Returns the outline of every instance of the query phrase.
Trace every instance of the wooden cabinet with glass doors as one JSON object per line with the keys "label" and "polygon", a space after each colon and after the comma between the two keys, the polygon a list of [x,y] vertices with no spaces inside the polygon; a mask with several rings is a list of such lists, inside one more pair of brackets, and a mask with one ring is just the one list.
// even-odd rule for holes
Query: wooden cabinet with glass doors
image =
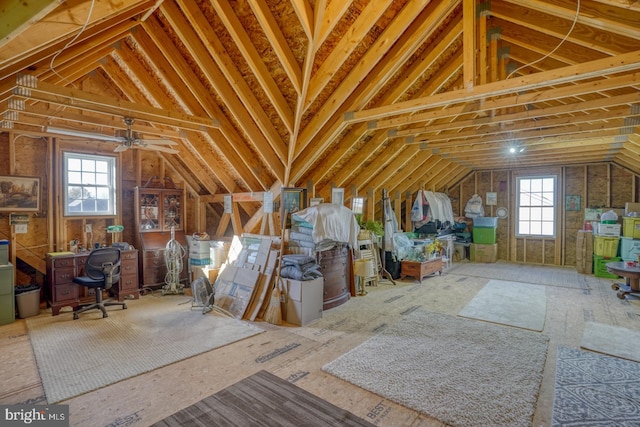
{"label": "wooden cabinet with glass doors", "polygon": [[167,272],[165,257],[165,250],[173,232],[173,237],[184,249],[184,255],[182,261],[182,270],[179,281],[183,282],[187,280],[188,245],[183,230],[183,191],[179,189],[152,188],[136,187],[136,207],[137,245],[140,249],[139,270],[143,288],[156,288],[164,285]]}
{"label": "wooden cabinet with glass doors", "polygon": [[155,189],[141,188],[136,189],[136,197],[138,205],[136,211],[137,216],[136,221],[139,232],[171,231],[172,226],[175,231],[182,230],[182,190]]}

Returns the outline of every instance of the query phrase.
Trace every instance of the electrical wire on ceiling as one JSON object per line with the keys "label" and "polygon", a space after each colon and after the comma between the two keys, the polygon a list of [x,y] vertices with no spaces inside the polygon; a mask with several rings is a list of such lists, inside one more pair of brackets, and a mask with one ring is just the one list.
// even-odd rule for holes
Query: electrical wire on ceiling
{"label": "electrical wire on ceiling", "polygon": [[540,58],[527,64],[525,64],[512,71],[506,78],[507,80],[517,72],[524,68],[535,64],[547,58],[552,55],[556,51],[557,51],[568,38],[573,31],[578,20],[581,4],[580,0],[577,0],[577,7],[576,11],[571,27],[567,33],[555,48]]}
{"label": "electrical wire on ceiling", "polygon": [[[95,4],[95,0],[91,0],[91,2],[87,16],[84,23],[79,31],[68,43],[52,56],[49,66],[51,72],[61,79],[62,81],[66,82],[71,85],[75,89],[77,89],[73,82],[69,81],[68,79],[61,75],[56,71],[54,67],[54,63],[58,56],[72,45],[80,36],[86,29],[90,21],[93,10]],[[62,105],[58,105],[56,109],[49,115],[53,117],[57,116],[60,112],[65,110],[66,106]],[[47,121],[44,126],[48,125],[48,119]]]}
{"label": "electrical wire on ceiling", "polygon": [[72,85],[74,84],[69,81],[64,77],[57,72],[54,68],[54,62],[60,54],[64,51],[77,40],[80,36],[86,29],[89,23],[95,3],[95,0],[91,0],[91,4],[87,16],[83,25],[79,32],[62,48],[51,58],[50,65],[50,70],[57,76],[68,83]]}

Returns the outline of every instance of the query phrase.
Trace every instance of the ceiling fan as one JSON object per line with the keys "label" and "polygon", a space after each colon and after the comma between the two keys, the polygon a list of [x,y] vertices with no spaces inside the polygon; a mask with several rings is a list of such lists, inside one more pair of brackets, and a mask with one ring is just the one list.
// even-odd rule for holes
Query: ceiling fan
{"label": "ceiling fan", "polygon": [[111,136],[102,134],[51,127],[47,127],[46,131],[52,133],[69,136],[94,139],[111,142],[116,142],[121,143],[114,150],[114,152],[122,152],[132,148],[138,148],[147,150],[158,151],[170,154],[176,154],[180,151],[170,147],[178,145],[175,141],[167,139],[144,139],[139,137],[138,133],[132,130],[132,126],[134,119],[130,117],[125,117],[124,121],[127,127],[127,130],[117,130],[115,136]]}

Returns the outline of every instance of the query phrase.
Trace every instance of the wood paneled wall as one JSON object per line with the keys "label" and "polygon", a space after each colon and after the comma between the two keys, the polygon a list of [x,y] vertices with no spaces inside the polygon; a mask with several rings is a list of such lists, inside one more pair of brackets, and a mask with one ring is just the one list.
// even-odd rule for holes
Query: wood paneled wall
{"label": "wood paneled wall", "polygon": [[[525,263],[574,266],[576,261],[575,250],[577,231],[584,227],[584,208],[607,208],[624,209],[626,202],[635,202],[639,200],[638,187],[638,176],[624,168],[611,163],[599,163],[553,168],[515,169],[488,171],[479,171],[471,174],[458,184],[447,191],[451,199],[455,214],[463,216],[466,203],[473,194],[479,194],[486,203],[486,192],[497,192],[497,206],[485,206],[485,216],[495,216],[496,207],[506,207],[509,211],[509,217],[498,221],[497,237],[498,249],[498,259]],[[516,178],[524,176],[537,176],[540,175],[555,175],[557,179],[557,232],[554,238],[524,237],[515,235],[516,201]],[[581,211],[565,211],[565,195],[577,195],[581,197]]]}

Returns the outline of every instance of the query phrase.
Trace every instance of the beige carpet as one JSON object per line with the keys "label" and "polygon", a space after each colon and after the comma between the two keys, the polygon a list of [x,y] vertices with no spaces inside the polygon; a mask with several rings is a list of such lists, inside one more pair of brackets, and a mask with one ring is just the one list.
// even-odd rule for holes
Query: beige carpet
{"label": "beige carpet", "polygon": [[594,322],[586,322],[584,330],[581,345],[582,348],[638,362],[640,362],[640,332],[617,326],[608,325]]}
{"label": "beige carpet", "polygon": [[467,262],[453,263],[452,268],[447,272],[451,274],[502,280],[511,281],[515,279],[526,280],[527,283],[538,284],[557,287],[563,287],[579,289],[584,289],[588,287],[587,282],[589,275],[585,275],[577,273],[575,268],[571,267],[547,266],[540,266],[527,264],[515,263],[500,260],[496,263],[485,263]]}
{"label": "beige carpet", "polygon": [[403,405],[426,414],[452,426],[469,427],[504,426],[515,427],[530,427],[540,387],[549,339],[539,333],[450,316],[417,309],[357,347],[324,366],[323,370],[358,386]]}
{"label": "beige carpet", "polygon": [[546,291],[545,286],[518,282],[511,282],[499,280],[490,280],[476,295],[459,314],[459,316],[492,322],[537,331],[543,331],[546,315]]}
{"label": "beige carpet", "polygon": [[93,311],[81,314],[79,320],[73,320],[71,312],[64,312],[57,316],[43,315],[27,319],[27,326],[48,403],[55,403],[228,344],[261,333],[261,329],[249,324],[214,312],[203,315],[201,310],[192,310],[188,296],[145,296],[138,300],[127,302],[128,309],[124,310],[118,307],[109,307],[109,317],[103,319],[101,311]]}

